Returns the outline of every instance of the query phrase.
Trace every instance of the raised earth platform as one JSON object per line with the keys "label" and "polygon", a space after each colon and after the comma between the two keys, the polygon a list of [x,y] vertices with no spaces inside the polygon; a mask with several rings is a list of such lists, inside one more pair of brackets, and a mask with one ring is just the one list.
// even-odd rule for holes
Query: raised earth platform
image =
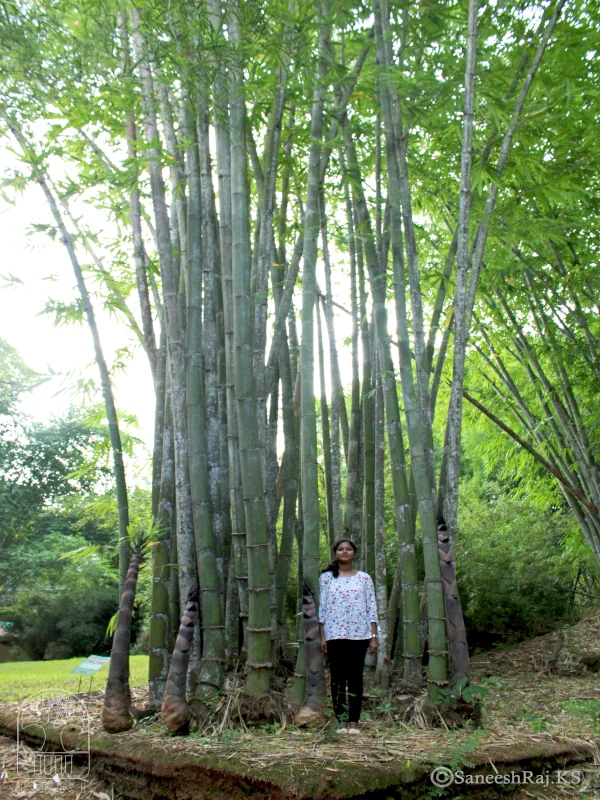
{"label": "raised earth platform", "polygon": [[[563,741],[541,736],[534,742],[492,742],[469,749],[475,742],[456,734],[431,731],[421,738],[419,750],[414,736],[354,737],[328,735],[326,731],[312,733],[291,731],[273,735],[256,733],[234,742],[207,742],[198,737],[165,740],[142,726],[132,735],[92,736],[89,741],[91,775],[104,785],[107,797],[141,800],[219,800],[254,797],[276,800],[318,800],[344,798],[424,798],[432,796],[431,772],[442,764],[464,773],[466,783],[435,792],[438,796],[455,797],[537,796],[541,797],[594,796],[581,793],[583,779],[589,782],[595,772],[594,761],[600,742]],[[88,738],[67,725],[61,730],[53,725],[25,718],[21,720],[20,739],[31,751],[57,752],[74,751],[74,771],[86,775]],[[521,788],[513,785],[513,794],[498,784],[483,783],[492,775],[531,774],[526,794],[520,794]],[[581,770],[581,783],[571,787],[579,792],[569,796],[568,785],[555,786],[557,770]],[[0,734],[17,739],[17,722],[4,714],[0,718]],[[103,796],[101,791],[89,796]]]}
{"label": "raised earth platform", "polygon": [[[38,798],[69,800],[218,800],[226,798],[272,798],[276,800],[314,800],[356,798],[387,800],[419,798],[528,798],[592,800],[600,796],[600,674],[588,665],[586,655],[600,652],[600,619],[594,616],[564,632],[564,646],[550,671],[545,660],[555,649],[555,633],[509,648],[499,648],[472,659],[472,681],[486,687],[481,728],[420,727],[417,714],[408,725],[390,698],[373,694],[365,704],[364,727],[360,736],[336,735],[331,717],[313,730],[300,730],[284,722],[251,728],[232,715],[225,727],[217,716],[204,732],[169,738],[159,719],[144,719],[128,733],[110,736],[102,731],[100,716],[104,692],[53,697],[50,689],[22,703],[7,703],[0,708],[0,731],[4,762],[0,771],[0,798]],[[43,753],[73,752],[73,783],[54,775],[51,755],[43,789],[34,765]],[[442,766],[455,775],[454,784],[437,788],[430,779],[433,770]],[[146,689],[131,691],[137,708],[147,705]],[[17,734],[29,765],[16,763]],[[518,778],[503,784],[503,776]],[[560,781],[557,769],[567,773]]]}

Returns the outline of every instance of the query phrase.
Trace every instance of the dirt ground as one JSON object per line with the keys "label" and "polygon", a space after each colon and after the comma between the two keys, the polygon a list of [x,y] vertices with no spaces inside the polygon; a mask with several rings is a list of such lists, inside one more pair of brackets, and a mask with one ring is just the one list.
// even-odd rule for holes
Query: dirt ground
{"label": "dirt ground", "polygon": [[[391,698],[368,688],[361,736],[353,737],[336,735],[331,715],[312,731],[299,730],[285,720],[252,728],[233,715],[222,716],[231,695],[224,695],[204,731],[169,739],[158,719],[143,720],[129,733],[108,737],[101,730],[102,691],[76,697],[68,715],[72,730],[89,728],[93,742],[89,775],[86,764],[74,765],[71,776],[60,776],[49,761],[44,778],[32,754],[22,747],[18,764],[16,741],[0,736],[0,798],[47,798],[117,800],[124,798],[257,796],[279,798],[354,797],[377,798],[446,797],[579,798],[583,800],[600,797],[600,671],[600,617],[591,617],[564,631],[564,642],[557,662],[550,672],[545,670],[558,634],[543,636],[511,648],[498,648],[472,658],[472,682],[485,688],[481,728],[426,727],[415,713],[409,725]],[[445,765],[459,777],[449,789],[435,789],[428,776],[435,765]],[[202,775],[194,792],[188,785],[161,793],[182,774]],[[55,710],[24,709],[29,720],[50,721]],[[520,775],[523,785],[501,786],[500,778],[510,772]],[[136,707],[145,706],[145,689],[133,691]],[[3,720],[18,713],[16,703],[2,707]],[[124,763],[112,771],[108,766],[112,753]],[[153,786],[141,779],[146,769],[155,772]],[[128,786],[123,776],[136,771],[139,777]],[[479,775],[481,783],[466,783],[467,776]]]}
{"label": "dirt ground", "polygon": [[[4,799],[52,798],[58,800],[117,800],[118,795],[114,794],[114,787],[96,779],[89,775],[86,768],[75,766],[68,778],[62,777],[58,774],[43,776],[31,765],[18,758],[16,740],[0,735],[0,796]],[[23,748],[32,754],[33,750],[21,744],[21,753]]]}

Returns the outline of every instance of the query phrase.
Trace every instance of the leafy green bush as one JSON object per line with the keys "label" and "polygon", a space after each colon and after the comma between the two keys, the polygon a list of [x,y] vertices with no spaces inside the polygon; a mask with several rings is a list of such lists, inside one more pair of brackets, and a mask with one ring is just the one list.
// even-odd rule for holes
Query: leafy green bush
{"label": "leafy green bush", "polygon": [[574,520],[560,510],[548,510],[522,498],[517,500],[500,491],[482,496],[479,489],[475,497],[468,486],[461,498],[457,560],[459,587],[464,610],[469,642],[473,646],[488,646],[499,641],[513,641],[542,634],[555,629],[557,624],[578,618],[580,611],[572,590],[581,554],[572,546],[573,538],[579,538]]}
{"label": "leafy green bush", "polygon": [[20,642],[34,659],[42,659],[46,653],[50,656],[59,651],[58,644],[67,652],[67,647],[73,656],[84,656],[92,653],[109,654],[111,645],[106,630],[109,620],[116,610],[117,580],[106,572],[106,568],[101,563],[89,563],[82,565],[67,564],[60,577],[60,583],[52,585],[38,583],[34,586],[18,592],[14,602],[10,607],[3,609],[3,615],[13,619],[20,634]]}

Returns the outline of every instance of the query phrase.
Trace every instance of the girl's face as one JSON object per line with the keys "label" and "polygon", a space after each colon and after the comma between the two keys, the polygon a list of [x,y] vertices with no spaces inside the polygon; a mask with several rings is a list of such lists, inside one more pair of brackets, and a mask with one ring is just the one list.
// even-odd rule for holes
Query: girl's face
{"label": "girl's face", "polygon": [[355,552],[350,543],[346,542],[341,542],[338,546],[335,552],[336,558],[340,564],[351,564],[355,556]]}

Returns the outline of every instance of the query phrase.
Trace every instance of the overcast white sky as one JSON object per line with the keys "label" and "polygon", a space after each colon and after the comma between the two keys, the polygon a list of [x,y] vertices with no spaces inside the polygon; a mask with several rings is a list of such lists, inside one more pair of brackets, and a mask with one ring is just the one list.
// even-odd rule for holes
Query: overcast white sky
{"label": "overcast white sky", "polygon": [[[72,392],[77,379],[83,375],[98,380],[90,334],[85,324],[56,328],[51,316],[40,313],[49,298],[70,302],[77,296],[74,275],[64,246],[43,234],[28,235],[28,228],[34,223],[48,223],[52,221],[40,188],[31,184],[13,207],[0,198],[0,275],[12,274],[23,283],[0,289],[0,335],[19,351],[28,366],[44,375],[53,370],[56,375],[26,396],[22,405],[24,411],[39,420],[47,420],[53,415],[61,415],[70,404],[79,405],[85,402],[81,395]],[[154,396],[150,372],[144,352],[138,350],[125,373],[114,376],[114,389],[119,410],[136,414],[140,423],[139,436],[150,445],[152,438],[154,406]],[[112,363],[117,348],[131,337],[126,327],[107,312],[96,301],[95,306],[103,345],[108,363]],[[0,156],[0,176],[13,159],[5,150]],[[101,402],[100,390],[94,401]]]}

